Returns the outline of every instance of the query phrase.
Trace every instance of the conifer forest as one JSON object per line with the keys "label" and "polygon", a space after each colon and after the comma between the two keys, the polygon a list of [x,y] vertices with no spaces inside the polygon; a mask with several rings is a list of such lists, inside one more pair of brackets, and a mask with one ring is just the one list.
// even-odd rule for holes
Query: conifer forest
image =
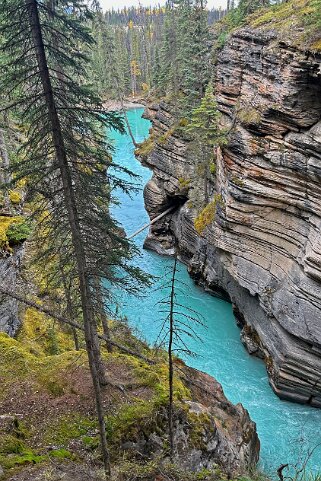
{"label": "conifer forest", "polygon": [[0,481],[321,481],[321,0],[0,0]]}

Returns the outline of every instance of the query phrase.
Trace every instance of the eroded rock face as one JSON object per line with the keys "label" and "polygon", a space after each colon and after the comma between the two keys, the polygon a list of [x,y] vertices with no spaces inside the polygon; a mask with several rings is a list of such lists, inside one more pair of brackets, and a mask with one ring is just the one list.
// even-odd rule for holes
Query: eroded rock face
{"label": "eroded rock face", "polygon": [[[203,469],[213,469],[218,466],[227,476],[236,476],[247,472],[257,464],[259,458],[260,444],[256,431],[256,425],[250,418],[248,413],[241,404],[234,405],[225,397],[221,385],[211,376],[191,368],[184,366],[183,371],[186,377],[186,381],[191,393],[192,400],[184,400],[180,405],[176,404],[174,410],[173,428],[174,436],[174,454],[173,461],[179,466],[189,471],[197,472]],[[156,418],[157,430],[139,429],[134,437],[122,444],[121,449],[134,456],[150,458],[164,455],[164,442],[168,442],[167,428],[168,424],[167,409],[164,405],[158,411]]]}
{"label": "eroded rock face", "polygon": [[[0,332],[4,332],[11,336],[15,335],[20,325],[19,316],[19,306],[16,300],[0,294]],[[14,255],[4,258],[0,258],[0,281],[2,285],[13,290],[15,288],[20,269],[24,247],[20,247],[15,250]]]}
{"label": "eroded rock face", "polygon": [[176,434],[180,446],[178,460],[180,465],[192,470],[206,468],[211,468],[216,464],[222,467],[226,473],[232,476],[250,469],[254,467],[259,460],[260,443],[256,431],[256,425],[250,418],[248,413],[241,404],[234,405],[227,400],[219,383],[209,375],[190,368],[186,368],[187,378],[192,379],[194,383],[190,386],[192,393],[192,398],[198,401],[188,401],[188,416],[198,419],[201,429],[196,435],[192,435],[192,439],[196,440],[196,446],[191,450],[191,441],[187,435],[188,431],[183,423],[177,423]]}
{"label": "eroded rock face", "polygon": [[[217,152],[216,180],[209,187],[210,195],[219,194],[221,202],[217,204],[215,219],[199,236],[195,230],[193,222],[199,210],[189,201],[192,197],[200,199],[202,195],[195,166],[187,154],[188,142],[172,136],[165,145],[158,143],[148,162],[155,174],[145,189],[146,207],[152,217],[177,200],[180,192],[180,177],[190,179],[190,187],[184,199],[190,199],[172,216],[153,226],[145,245],[152,246],[159,239],[167,250],[177,238],[181,255],[195,279],[217,294],[228,296],[235,306],[238,320],[245,330],[241,338],[251,352],[265,358],[272,388],[280,397],[321,407],[321,142],[321,57],[278,42],[275,33],[244,29],[233,34],[219,56],[216,74],[217,101],[224,126],[230,129],[228,145]],[[170,108],[161,104],[154,120],[155,133],[165,131],[170,122]]]}

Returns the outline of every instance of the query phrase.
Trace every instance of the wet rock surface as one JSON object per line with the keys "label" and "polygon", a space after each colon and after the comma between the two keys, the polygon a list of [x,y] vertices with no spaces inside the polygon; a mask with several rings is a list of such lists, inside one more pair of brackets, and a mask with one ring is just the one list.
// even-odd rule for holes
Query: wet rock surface
{"label": "wet rock surface", "polygon": [[[146,247],[167,251],[177,243],[182,260],[187,264],[194,279],[215,294],[230,298],[242,320],[243,332],[242,339],[250,352],[265,359],[272,389],[282,398],[321,407],[321,235],[321,57],[278,41],[274,32],[243,29],[233,34],[219,55],[216,70],[216,91],[218,107],[222,114],[222,125],[229,130],[228,145],[217,151],[216,176],[207,188],[211,197],[218,194],[221,200],[216,209],[215,220],[199,235],[194,228],[194,221],[199,212],[204,191],[196,165],[189,151],[189,142],[174,133],[164,143],[156,140],[154,150],[145,162],[153,169],[154,176],[145,188],[145,203],[151,219],[168,206],[177,203],[177,210],[153,226],[146,241]],[[150,112],[156,139],[163,135],[172,124],[171,106],[162,102],[156,111],[155,105]],[[181,195],[181,183],[188,184],[187,192]]]}

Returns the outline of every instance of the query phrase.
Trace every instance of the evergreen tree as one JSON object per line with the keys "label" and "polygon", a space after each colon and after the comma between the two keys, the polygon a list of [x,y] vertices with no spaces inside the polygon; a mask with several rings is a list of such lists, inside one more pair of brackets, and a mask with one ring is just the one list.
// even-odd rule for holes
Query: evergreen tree
{"label": "evergreen tree", "polygon": [[158,88],[161,95],[169,94],[178,107],[178,116],[188,116],[192,108],[196,106],[198,101],[203,95],[209,79],[210,65],[210,54],[211,46],[208,23],[208,15],[203,0],[175,0],[167,2],[166,15],[160,52],[160,72],[158,76]]}
{"label": "evergreen tree", "polygon": [[[96,8],[97,20],[94,21],[95,34],[97,45],[93,52],[93,69],[98,79],[99,85],[103,84],[102,92],[104,96],[114,97],[113,71],[117,69],[119,76],[122,80],[122,89],[124,96],[131,95],[134,90],[134,95],[144,95],[150,92],[159,96],[170,94],[172,98],[185,98],[185,104],[193,106],[202,95],[208,80],[208,72],[210,68],[210,49],[209,26],[212,21],[218,21],[226,12],[222,10],[206,10],[206,0],[167,0],[166,6],[152,8],[136,7],[108,11],[102,17],[100,9]],[[107,41],[102,41],[103,32],[107,29],[109,37]],[[115,61],[111,62],[108,58],[113,50]],[[103,65],[108,65],[107,70]]]}
{"label": "evergreen tree", "polygon": [[191,120],[187,129],[194,137],[198,139],[200,143],[211,148],[217,145],[224,143],[226,138],[224,132],[218,127],[219,119],[221,115],[218,109],[212,85],[209,84],[201,101],[199,106],[194,109],[191,113]]}
{"label": "evergreen tree", "polygon": [[163,33],[160,50],[160,66],[158,76],[158,84],[157,86],[159,95],[165,95],[169,93],[176,97],[178,93],[178,78],[180,65],[178,60],[177,16],[172,1],[167,1],[166,8],[166,14]]}
{"label": "evergreen tree", "polygon": [[209,84],[199,106],[192,111],[190,123],[187,127],[187,131],[191,134],[193,139],[191,148],[193,153],[193,157],[199,165],[198,172],[203,174],[204,184],[205,203],[207,203],[209,198],[208,185],[209,187],[209,180],[216,170],[215,159],[215,146],[226,144],[226,134],[219,126],[220,112],[218,111],[213,89],[211,84]]}
{"label": "evergreen tree", "polygon": [[116,53],[115,37],[114,33],[106,23],[102,14],[99,10],[93,18],[92,27],[93,36],[97,45],[92,51],[92,68],[96,78],[96,83],[98,87],[100,95],[106,97],[107,95],[112,98],[117,98],[117,89],[115,83],[115,78],[118,74],[118,65]]}
{"label": "evergreen tree", "polygon": [[205,0],[195,0],[191,7],[188,1],[189,11],[186,7],[186,12],[184,15],[184,21],[182,24],[183,37],[181,42],[184,59],[184,63],[182,85],[185,97],[185,103],[187,112],[196,105],[199,100],[203,97],[207,83],[208,83],[210,74],[210,50],[211,46],[207,21],[207,13],[205,9]]}
{"label": "evergreen tree", "polygon": [[93,382],[103,457],[106,474],[110,474],[110,463],[106,437],[101,391],[103,382],[101,370],[102,366],[97,331],[97,325],[101,312],[101,287],[103,279],[133,291],[137,290],[137,282],[132,284],[131,275],[140,281],[145,279],[140,271],[128,264],[135,251],[130,243],[121,236],[118,226],[108,213],[114,187],[121,187],[128,191],[130,186],[112,175],[109,169],[111,160],[109,146],[105,139],[105,127],[112,127],[124,131],[123,126],[117,114],[105,112],[98,97],[88,85],[86,68],[88,60],[85,54],[93,45],[93,40],[84,24],[91,19],[90,11],[81,0],[73,3],[63,0],[58,2],[44,3],[33,0],[3,0],[0,14],[1,62],[2,77],[0,88],[6,95],[6,110],[14,111],[19,117],[26,140],[21,148],[20,158],[13,167],[15,179],[27,179],[28,198],[35,210],[35,234],[38,241],[38,258],[46,265],[58,258],[58,266],[65,268],[65,277],[78,295],[80,313],[83,321],[87,353]]}

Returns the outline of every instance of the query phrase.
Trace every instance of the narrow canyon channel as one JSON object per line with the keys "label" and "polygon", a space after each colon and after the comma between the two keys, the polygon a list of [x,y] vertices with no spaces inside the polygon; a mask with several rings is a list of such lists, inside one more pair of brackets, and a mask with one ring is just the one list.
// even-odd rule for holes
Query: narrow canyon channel
{"label": "narrow canyon channel", "polygon": [[[192,366],[208,373],[216,378],[222,385],[226,396],[234,403],[242,403],[256,423],[261,446],[260,468],[271,475],[276,475],[276,470],[281,464],[301,462],[307,449],[312,448],[321,442],[321,410],[309,407],[282,401],[273,393],[269,385],[264,363],[260,360],[249,355],[240,341],[240,332],[236,324],[230,303],[213,297],[197,286],[189,276],[184,265],[180,265],[179,277],[185,284],[184,295],[180,294],[180,302],[200,313],[204,316],[204,327],[198,326],[198,334],[202,340],[189,340],[189,346],[198,356],[185,360]],[[140,191],[131,198],[122,193],[117,196],[121,204],[113,208],[113,213],[129,235],[133,233],[149,220],[144,207],[143,187],[151,176],[151,172],[135,159],[133,146],[130,137],[112,132],[112,136],[115,146],[115,162],[124,166],[140,176],[137,182],[141,187]],[[148,343],[153,344],[157,338],[162,322],[162,316],[158,311],[157,303],[164,295],[154,286],[146,291],[143,297],[138,299],[131,296],[123,296],[120,302],[120,313],[127,317],[129,323]],[[140,250],[140,255],[137,259],[137,264],[147,272],[163,280],[168,267],[172,264],[172,259],[160,256],[142,248],[147,231],[143,231],[134,239]],[[142,118],[143,109],[129,110],[128,115],[136,140],[140,142],[149,135],[150,122]],[[309,463],[308,467],[321,472],[321,446],[315,452]]]}

